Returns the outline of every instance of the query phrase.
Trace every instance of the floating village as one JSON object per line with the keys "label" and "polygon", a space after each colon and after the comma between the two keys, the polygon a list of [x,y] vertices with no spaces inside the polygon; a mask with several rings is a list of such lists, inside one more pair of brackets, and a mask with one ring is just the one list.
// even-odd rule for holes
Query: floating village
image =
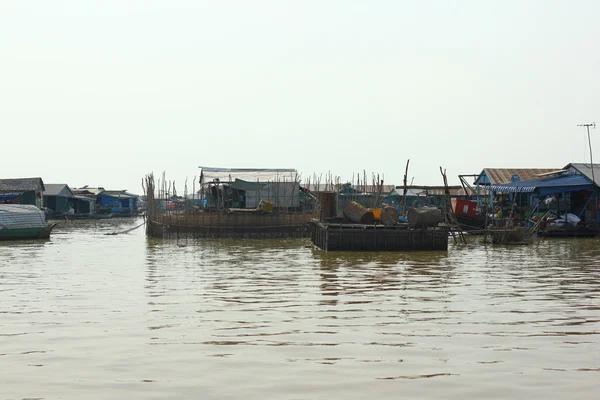
{"label": "floating village", "polygon": [[450,241],[466,244],[468,236],[484,236],[483,243],[527,245],[539,238],[566,237],[594,237],[600,234],[600,201],[598,197],[599,164],[571,163],[562,167],[527,169],[483,168],[480,173],[459,175],[461,185],[449,186],[446,171],[440,168],[440,186],[421,186],[408,183],[409,161],[401,185],[388,185],[376,174],[357,173],[350,182],[331,175],[315,175],[303,181],[295,169],[265,169],[200,167],[200,174],[189,184],[185,182],[183,195],[178,194],[174,182],[150,174],[144,178],[142,196],[123,190],[108,190],[101,187],[72,188],[65,184],[44,183],[43,178],[0,179],[0,240],[48,239],[55,225],[73,220],[144,216],[146,235],[158,238],[276,238],[307,237],[319,249],[329,251],[446,251]]}

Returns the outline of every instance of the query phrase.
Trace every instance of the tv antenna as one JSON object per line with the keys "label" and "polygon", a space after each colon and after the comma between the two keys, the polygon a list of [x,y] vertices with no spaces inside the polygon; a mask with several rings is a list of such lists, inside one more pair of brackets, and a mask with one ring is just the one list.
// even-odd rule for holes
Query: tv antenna
{"label": "tv antenna", "polygon": [[596,126],[595,122],[591,123],[585,124],[580,124],[576,125],[579,126],[586,127],[587,131],[588,141],[590,153],[590,163],[592,174],[592,178],[595,184],[596,184],[594,173],[594,166],[593,162],[592,151],[590,133],[590,127],[594,128],[595,130]]}

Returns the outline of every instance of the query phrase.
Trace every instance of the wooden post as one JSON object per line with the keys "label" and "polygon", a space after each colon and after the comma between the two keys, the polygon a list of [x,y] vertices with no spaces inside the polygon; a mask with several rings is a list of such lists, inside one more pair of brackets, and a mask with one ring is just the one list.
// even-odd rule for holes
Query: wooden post
{"label": "wooden post", "polygon": [[407,177],[410,160],[411,159],[408,159],[406,165],[403,183],[403,194],[401,212],[401,216],[406,216],[406,206],[407,186]]}

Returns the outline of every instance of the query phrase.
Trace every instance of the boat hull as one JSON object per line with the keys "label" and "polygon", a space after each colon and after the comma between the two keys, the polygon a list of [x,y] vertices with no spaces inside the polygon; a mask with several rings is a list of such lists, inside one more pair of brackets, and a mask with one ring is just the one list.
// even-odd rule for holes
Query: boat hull
{"label": "boat hull", "polygon": [[4,229],[0,230],[0,241],[15,240],[47,239],[49,238],[52,230],[56,224],[49,224],[44,227],[28,228],[8,229]]}

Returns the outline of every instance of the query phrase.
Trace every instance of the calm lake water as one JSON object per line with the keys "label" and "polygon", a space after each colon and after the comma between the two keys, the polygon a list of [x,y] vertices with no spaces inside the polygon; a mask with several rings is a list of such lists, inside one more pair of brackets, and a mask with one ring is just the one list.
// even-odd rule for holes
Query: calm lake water
{"label": "calm lake water", "polygon": [[494,247],[475,244],[466,248],[452,247],[447,253],[326,253],[310,248],[308,240],[268,241],[239,240],[163,241],[145,238],[143,227],[123,235],[105,235],[137,226],[142,220],[64,222],[47,242],[0,242],[0,399],[9,399],[396,399],[400,398],[491,399],[598,399],[600,394],[600,240],[547,240],[525,247]]}

